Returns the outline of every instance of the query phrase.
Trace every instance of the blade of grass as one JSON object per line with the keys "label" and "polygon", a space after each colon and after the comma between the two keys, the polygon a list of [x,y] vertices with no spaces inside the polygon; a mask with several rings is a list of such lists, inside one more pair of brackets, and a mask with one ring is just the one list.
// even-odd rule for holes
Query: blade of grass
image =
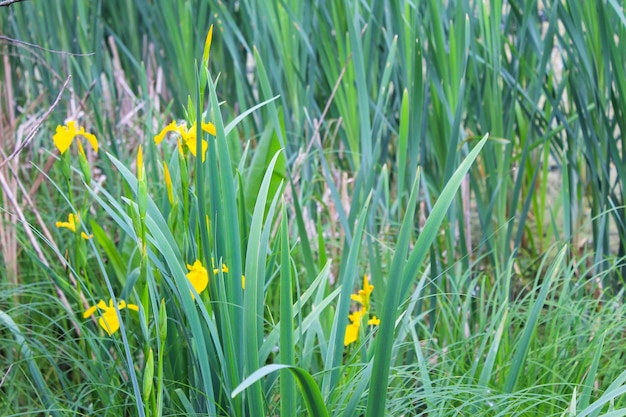
{"label": "blade of grass", "polygon": [[536,330],[537,321],[544,306],[544,303],[552,283],[560,272],[565,255],[567,253],[568,247],[564,245],[559,251],[552,263],[546,277],[541,285],[541,289],[526,321],[524,331],[518,344],[514,355],[511,362],[511,368],[508,373],[504,386],[504,392],[509,393],[513,392],[518,377],[523,365],[529,349],[532,335]]}
{"label": "blade of grass", "polygon": [[406,256],[409,244],[409,235],[413,225],[413,213],[415,208],[417,197],[415,190],[416,182],[401,229],[391,268],[383,303],[383,309],[380,318],[381,322],[375,344],[372,378],[368,400],[366,417],[374,417],[384,415],[391,361],[391,353],[398,307],[401,300],[407,292],[421,264],[426,256],[450,205],[460,185],[463,178],[487,141],[488,136],[486,134],[460,165],[444,188],[427,220],[407,261]]}
{"label": "blade of grass", "polygon": [[[290,319],[293,315],[292,302],[292,283],[291,268],[287,213],[285,202],[283,198],[280,235],[281,243],[281,260],[280,297],[280,359],[282,364],[295,366],[294,335],[293,321]],[[295,388],[295,382],[292,376],[286,371],[281,371],[280,396],[281,397],[280,406],[281,415],[287,416],[296,414]]]}
{"label": "blade of grass", "polygon": [[[246,288],[243,301],[244,329],[244,337],[246,341],[244,348],[245,369],[249,372],[255,372],[259,367],[259,349],[262,338],[263,328],[260,324],[263,314],[263,308],[262,301],[264,297],[265,269],[267,246],[267,241],[263,241],[262,232],[267,199],[274,167],[282,152],[277,152],[272,159],[265,174],[256,202],[252,219],[247,251],[245,272],[246,280]],[[248,405],[251,415],[264,409],[264,403],[260,383],[252,383]],[[267,222],[271,223],[272,219],[269,212]]]}
{"label": "blade of grass", "polygon": [[589,405],[591,397],[592,391],[594,388],[594,382],[596,381],[598,368],[600,361],[604,345],[604,341],[606,336],[606,332],[601,335],[599,342],[598,340],[597,349],[594,356],[593,361],[589,369],[583,385],[581,395],[578,401],[577,408],[582,409],[586,409]]}
{"label": "blade of grass", "polygon": [[321,417],[325,417],[329,416],[328,411],[318,387],[314,380],[309,373],[301,368],[293,366],[273,364],[264,366],[253,373],[242,382],[231,394],[233,398],[256,383],[262,378],[274,372],[286,369],[294,376],[301,390],[305,404],[310,416]]}
{"label": "blade of grass", "polygon": [[324,375],[322,383],[322,391],[326,396],[335,388],[340,374],[341,369],[340,365],[344,350],[344,339],[347,323],[348,314],[350,306],[350,297],[353,291],[354,279],[356,275],[357,263],[361,247],[363,233],[366,225],[366,220],[369,208],[370,196],[361,210],[356,226],[353,240],[350,245],[344,268],[342,268],[339,279],[341,286],[341,290],[337,310],[334,317],[328,344],[328,350],[324,358],[325,369],[331,370]]}

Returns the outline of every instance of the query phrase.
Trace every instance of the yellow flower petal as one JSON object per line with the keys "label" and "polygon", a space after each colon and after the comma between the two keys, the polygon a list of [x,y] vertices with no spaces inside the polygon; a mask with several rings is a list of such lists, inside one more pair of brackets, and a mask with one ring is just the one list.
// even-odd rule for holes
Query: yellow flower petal
{"label": "yellow flower petal", "polygon": [[127,304],[124,300],[120,300],[118,304],[118,308],[119,310],[126,309],[134,310],[135,311],[139,311],[139,309],[137,305],[131,304]]}
{"label": "yellow flower petal", "polygon": [[[181,147],[183,143],[189,150],[194,157],[197,157],[197,137],[196,133],[197,125],[195,122],[188,130],[185,123],[177,124],[173,121],[162,130],[154,139],[157,145],[160,143],[168,132],[177,132],[181,138],[179,141],[179,151],[182,151]],[[211,123],[201,123],[202,130],[214,136],[216,135],[216,131],[215,126]],[[208,147],[208,142],[203,139],[202,142],[202,153],[203,163],[206,157],[205,154]]]}
{"label": "yellow flower petal", "polygon": [[65,126],[57,125],[56,132],[53,136],[53,141],[58,150],[63,154],[68,149],[78,132],[75,126],[75,121],[69,121]]}
{"label": "yellow flower petal", "polygon": [[[227,273],[229,272],[228,267],[224,264],[222,264],[222,271],[223,273]],[[217,275],[219,273],[219,269],[218,268],[214,268],[214,275]]]}
{"label": "yellow flower petal", "polygon": [[[186,275],[190,282],[193,287],[198,294],[205,290],[208,284],[208,273],[199,260],[196,260],[193,265],[187,265],[188,270],[189,268],[189,273]],[[192,291],[192,298],[196,298],[195,297]]]}
{"label": "yellow flower petal", "polygon": [[144,167],[143,160],[142,147],[143,146],[139,145],[137,157],[137,179],[141,181],[143,177],[144,173]]}
{"label": "yellow flower petal", "polygon": [[380,320],[375,316],[372,317],[372,318],[368,320],[368,325],[374,325],[376,326],[380,324]]}
{"label": "yellow flower petal", "polygon": [[[179,125],[178,124],[176,130],[182,138],[185,142],[190,139],[189,138],[190,132],[187,128],[186,122],[184,122]],[[195,132],[195,126],[191,131]]]}
{"label": "yellow flower petal", "polygon": [[211,43],[212,43],[213,25],[211,25],[208,32],[205,42],[203,53],[203,58],[202,58],[205,65],[208,63],[210,51]]}
{"label": "yellow flower petal", "polygon": [[360,320],[364,313],[362,310],[358,310],[348,315],[349,320],[354,324],[360,325]]}
{"label": "yellow flower petal", "polygon": [[[197,157],[197,141],[196,130],[197,128],[195,122],[190,129],[181,134],[182,137],[185,144],[189,149],[189,150],[194,157]],[[204,162],[206,157],[205,153],[208,148],[208,142],[202,138],[202,161]],[[213,127],[213,131],[215,130]]]}
{"label": "yellow flower petal", "polygon": [[83,318],[85,318],[85,319],[90,317],[94,314],[98,307],[96,306],[92,306],[83,313]]}
{"label": "yellow flower petal", "polygon": [[175,121],[173,121],[163,129],[159,134],[154,137],[155,142],[157,145],[163,140],[165,136],[168,132],[177,131],[178,131],[179,127],[177,125]]}
{"label": "yellow flower petal", "polygon": [[82,127],[81,126],[79,134],[87,139],[90,144],[97,154],[98,150],[99,145],[95,135],[85,132],[84,128]]}
{"label": "yellow flower petal", "polygon": [[86,138],[94,149],[97,154],[98,150],[98,141],[94,135],[85,131],[83,127],[77,126],[75,121],[68,121],[65,126],[57,125],[56,132],[53,136],[53,142],[62,155],[69,147],[76,136],[82,136]]}
{"label": "yellow flower petal", "polygon": [[214,136],[216,136],[216,130],[215,126],[211,123],[210,122],[208,123],[202,123],[202,130]]}
{"label": "yellow flower petal", "polygon": [[114,308],[112,309],[107,309],[98,320],[99,325],[104,329],[106,333],[110,336],[116,332],[119,329],[120,325],[117,313]]}
{"label": "yellow flower petal", "polygon": [[[230,271],[229,270],[226,264],[222,264],[222,271],[223,273],[227,273]],[[245,275],[242,274],[242,289],[245,289]],[[213,270],[213,274],[216,275],[219,273],[219,269],[218,268],[214,268]],[[214,265],[214,260],[212,257],[212,262]],[[208,215],[207,217],[207,223],[208,221]]]}
{"label": "yellow flower petal", "polygon": [[355,294],[351,294],[350,299],[351,297],[351,300],[355,301],[361,304],[365,303],[364,302],[363,297],[360,295]]}
{"label": "yellow flower petal", "polygon": [[72,231],[72,232],[76,232],[76,226],[79,224],[80,220],[79,216],[72,213],[68,215],[68,221],[66,222],[57,221],[56,223],[56,227],[59,228],[66,228]]}
{"label": "yellow flower petal", "polygon": [[357,340],[359,331],[359,325],[354,323],[349,325],[346,328],[346,332],[344,338],[344,346],[346,346],[350,344],[355,342]]}
{"label": "yellow flower petal", "polygon": [[164,178],[168,197],[171,206],[174,204],[174,195],[171,177],[170,174],[167,164],[165,162],[163,163],[164,169]]}
{"label": "yellow flower petal", "polygon": [[86,160],[87,158],[83,147],[81,142],[80,141],[76,142],[78,143],[79,154]]}
{"label": "yellow flower petal", "polygon": [[363,289],[359,291],[359,293],[363,293],[369,297],[369,296],[372,292],[374,288],[374,286],[369,284],[367,273],[366,275],[365,273],[364,278]]}
{"label": "yellow flower petal", "polygon": [[[96,306],[91,307],[83,313],[83,318],[89,318],[99,308],[102,312],[98,320],[99,325],[102,327],[109,336],[113,335],[118,329],[119,331],[120,323],[112,300],[110,300],[108,305],[101,299]],[[118,301],[118,310],[121,310],[125,308],[138,311],[138,307],[133,304],[128,304],[123,300]]]}
{"label": "yellow flower petal", "polygon": [[369,284],[368,276],[365,273],[363,281],[363,288],[357,292],[359,294],[352,294],[351,297],[352,300],[357,302],[362,305],[365,311],[369,311],[370,303],[370,295],[375,287]]}

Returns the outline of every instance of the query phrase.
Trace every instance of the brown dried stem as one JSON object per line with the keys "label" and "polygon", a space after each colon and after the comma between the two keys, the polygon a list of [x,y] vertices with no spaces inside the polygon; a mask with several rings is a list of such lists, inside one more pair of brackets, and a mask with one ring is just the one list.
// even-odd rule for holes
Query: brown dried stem
{"label": "brown dried stem", "polygon": [[60,101],[61,98],[64,91],[67,87],[71,78],[69,74],[55,100],[51,106],[44,114],[38,122],[24,141],[24,142],[17,146],[15,150],[0,164],[0,168],[1,168],[18,155],[32,140],[44,122],[49,116]]}

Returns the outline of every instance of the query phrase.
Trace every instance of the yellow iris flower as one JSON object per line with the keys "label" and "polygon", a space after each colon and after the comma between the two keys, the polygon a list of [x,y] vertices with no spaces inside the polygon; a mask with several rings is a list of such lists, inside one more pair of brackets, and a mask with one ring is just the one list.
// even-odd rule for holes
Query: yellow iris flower
{"label": "yellow iris flower", "polygon": [[56,132],[53,136],[53,141],[58,150],[63,154],[69,148],[75,137],[80,136],[84,137],[91,145],[96,153],[98,152],[98,141],[94,135],[85,131],[83,127],[78,126],[75,121],[68,121],[65,126],[57,125]]}
{"label": "yellow iris flower", "polygon": [[368,276],[365,273],[364,277],[363,288],[357,292],[359,294],[352,294],[351,297],[352,300],[357,302],[362,305],[365,310],[368,311],[370,303],[370,295],[375,287],[369,284]]}
{"label": "yellow iris flower", "polygon": [[[354,343],[357,340],[362,319],[368,317],[370,305],[370,296],[374,288],[374,286],[369,283],[368,276],[364,274],[363,287],[358,292],[358,294],[352,294],[351,299],[362,305],[359,309],[348,315],[349,322],[351,323],[347,325],[344,339],[344,346]],[[375,326],[380,325],[380,321],[374,314],[367,322],[368,325]]]}
{"label": "yellow iris flower", "polygon": [[[155,143],[158,145],[165,137],[169,132],[174,132],[179,134],[180,138],[179,145],[185,144],[194,157],[198,156],[196,147],[197,143],[196,131],[197,129],[195,122],[188,130],[185,122],[178,124],[174,121],[173,121],[163,129],[159,134],[154,137]],[[215,126],[211,123],[202,123],[201,127],[203,131],[215,136],[216,136],[216,131]],[[205,154],[208,147],[208,142],[203,139],[202,142],[202,160],[205,161]]]}
{"label": "yellow iris flower", "polygon": [[[79,214],[74,214],[72,213],[68,215],[68,222],[56,221],[56,228],[66,228],[70,230],[75,233],[77,232],[77,228],[80,223],[80,218]],[[94,236],[92,234],[88,234],[83,231],[82,230],[81,235],[82,239],[89,240]]]}
{"label": "yellow iris flower", "polygon": [[[114,304],[112,299],[111,299],[108,306],[103,300],[100,300],[97,305],[91,307],[83,313],[83,318],[89,318],[99,309],[102,311],[101,316],[98,320],[99,325],[104,329],[106,333],[110,336],[119,330],[120,324]],[[133,304],[127,304],[124,300],[120,300],[117,306],[118,310],[122,310],[126,308],[135,311],[139,311],[138,306]]]}
{"label": "yellow iris flower", "polygon": [[76,228],[80,221],[79,215],[77,214],[70,213],[68,216],[68,220],[67,222],[57,221],[56,223],[56,227],[59,228],[66,228],[70,230],[75,233],[76,232]]}
{"label": "yellow iris flower", "polygon": [[[199,260],[196,260],[193,265],[186,264],[189,272],[186,276],[197,293],[199,294],[206,289],[209,280],[208,273],[206,269]],[[228,274],[229,270],[226,264],[222,264],[221,272]],[[246,289],[245,288],[245,277],[246,276],[242,275],[242,288]],[[213,274],[216,275],[220,272],[218,268],[213,268]],[[195,299],[193,292],[192,293],[192,299]]]}
{"label": "yellow iris flower", "polygon": [[[190,282],[195,291],[199,294],[206,289],[209,280],[207,271],[199,260],[196,260],[193,265],[186,264],[189,272],[186,276]],[[195,299],[195,295],[191,291],[192,299]]]}
{"label": "yellow iris flower", "polygon": [[[229,271],[229,270],[226,264],[222,264],[222,272],[224,273],[228,273]],[[242,289],[245,289],[245,275],[242,274]],[[214,275],[216,275],[219,273],[219,269],[218,268],[214,268],[213,271]],[[212,258],[212,262],[214,263],[214,261]]]}

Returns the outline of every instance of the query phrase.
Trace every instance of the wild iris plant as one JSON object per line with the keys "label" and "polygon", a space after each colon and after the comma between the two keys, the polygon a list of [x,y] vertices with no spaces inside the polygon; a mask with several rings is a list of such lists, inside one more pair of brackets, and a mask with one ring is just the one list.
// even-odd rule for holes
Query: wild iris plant
{"label": "wild iris plant", "polygon": [[[96,338],[110,339],[123,346],[114,354],[123,357],[127,368],[121,372],[129,375],[138,415],[160,416],[164,411],[165,381],[175,381],[193,389],[179,392],[182,403],[190,401],[198,411],[216,415],[218,406],[216,399],[221,397],[219,409],[229,409],[238,414],[247,407],[241,398],[229,399],[232,389],[254,370],[243,367],[246,346],[242,312],[246,310],[243,293],[246,285],[241,252],[234,254],[223,245],[224,212],[215,196],[204,198],[206,191],[229,194],[221,177],[233,174],[215,168],[228,168],[227,159],[216,157],[216,148],[224,147],[223,126],[220,118],[221,138],[214,123],[202,121],[203,113],[192,106],[186,110],[188,121],[169,123],[154,138],[154,145],[138,146],[134,173],[111,155],[107,155],[127,183],[133,197],[117,198],[106,191],[91,187],[92,165],[80,141],[85,138],[97,154],[98,139],[72,120],[57,129],[52,140],[61,154],[61,169],[67,182],[67,192],[72,211],[67,218],[58,221],[55,226],[83,236],[77,242],[75,255],[69,257],[70,272],[78,278],[78,299],[82,301],[83,319],[95,318],[96,327],[90,324],[84,330]],[[78,200],[74,195],[71,143],[78,141],[79,172],[89,193]],[[212,27],[207,37],[201,67],[202,77],[214,93],[212,81],[208,74],[208,63],[212,34]],[[168,135],[177,137],[177,150],[172,153],[162,142]],[[112,221],[90,222],[89,216],[102,210]],[[255,291],[263,291],[262,277],[254,273]],[[162,167],[162,176],[151,168],[161,154],[164,159],[155,166]],[[228,276],[234,272],[242,278],[231,283]],[[88,247],[96,252],[88,257],[86,241],[94,237]],[[181,376],[180,369],[199,367]],[[214,385],[215,376],[225,381],[219,386]],[[125,249],[115,244],[114,239],[120,239]],[[106,259],[99,254],[99,248],[106,252]],[[217,104],[212,114],[219,117]],[[122,314],[125,309],[139,314]],[[213,185],[205,190],[205,180]],[[85,299],[101,300],[89,304]],[[138,369],[143,375],[142,379],[135,374]],[[93,227],[93,233],[88,234],[88,226]],[[267,225],[273,221],[269,213]],[[233,235],[234,243],[241,238]],[[232,186],[232,177],[226,181]]]}
{"label": "wild iris plant", "polygon": [[[85,348],[102,347],[96,356],[121,358],[113,364],[120,376],[112,389],[133,393],[138,416],[176,413],[239,416],[269,414],[297,415],[306,408],[310,415],[327,416],[326,401],[339,395],[337,390],[362,372],[373,375],[370,381],[361,377],[355,396],[345,404],[347,414],[354,414],[366,401],[362,395],[371,383],[372,395],[377,398],[368,408],[371,415],[382,415],[387,384],[398,309],[421,262],[460,183],[486,139],[482,140],[450,180],[435,206],[413,251],[409,252],[418,185],[417,178],[400,233],[401,248],[393,256],[391,273],[395,278],[377,300],[385,299],[383,306],[375,309],[372,297],[374,288],[366,274],[359,292],[352,294],[360,242],[364,239],[369,199],[358,216],[347,261],[342,263],[337,288],[329,292],[330,262],[321,265],[304,281],[294,273],[291,240],[287,205],[283,193],[287,162],[279,147],[268,145],[273,139],[261,138],[248,173],[245,151],[241,162],[232,161],[234,141],[225,139],[246,115],[267,104],[278,121],[272,98],[248,110],[224,127],[213,81],[208,69],[212,33],[209,29],[197,80],[196,98],[189,98],[185,122],[171,122],[147,143],[137,149],[135,173],[111,154],[106,155],[125,183],[125,196],[117,197],[105,189],[91,187],[90,162],[80,143],[78,152],[82,178],[89,192],[77,210],[73,196],[70,143],[77,137],[84,137],[97,149],[95,137],[74,123],[58,127],[54,142],[59,146],[72,214],[58,225],[73,231],[93,229],[93,240],[77,239],[76,256],[70,256],[71,273],[78,277],[77,292],[86,319],[97,315],[98,335],[90,323],[84,332],[91,338],[110,342],[86,344]],[[279,370],[279,385],[261,385],[261,378]],[[165,137],[177,136],[175,151],[166,145]],[[87,215],[101,210],[98,222],[87,222]],[[319,367],[324,366],[315,380],[308,371]],[[270,401],[280,389],[280,405]],[[205,113],[202,108],[207,90],[209,107]],[[280,203],[280,222],[275,216]],[[138,314],[120,314],[125,309]],[[86,245],[93,251],[88,259]],[[100,220],[105,213],[110,223]],[[372,311],[381,311],[380,320]],[[298,397],[296,385],[302,388]]]}

